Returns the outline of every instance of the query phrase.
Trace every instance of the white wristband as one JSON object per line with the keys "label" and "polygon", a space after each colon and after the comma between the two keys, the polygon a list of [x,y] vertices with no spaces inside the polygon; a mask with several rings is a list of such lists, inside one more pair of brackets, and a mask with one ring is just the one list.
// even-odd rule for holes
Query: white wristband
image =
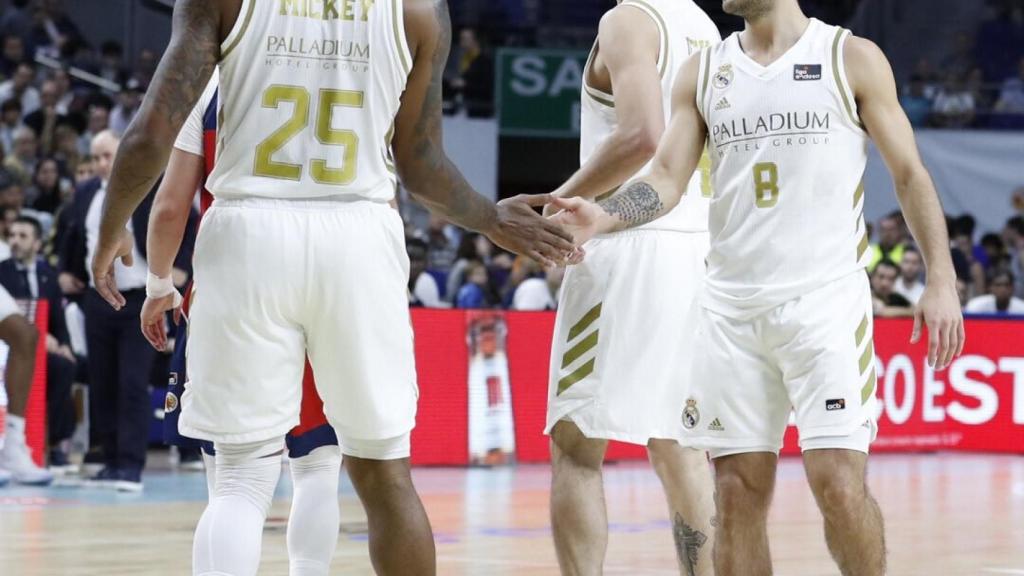
{"label": "white wristband", "polygon": [[164,278],[160,278],[151,272],[147,273],[146,294],[148,298],[156,299],[165,297],[176,291],[171,277]]}

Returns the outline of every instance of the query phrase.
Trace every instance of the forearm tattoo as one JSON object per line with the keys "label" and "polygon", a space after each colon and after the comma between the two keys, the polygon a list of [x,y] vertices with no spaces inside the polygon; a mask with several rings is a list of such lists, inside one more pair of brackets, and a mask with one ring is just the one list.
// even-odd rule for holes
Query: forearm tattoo
{"label": "forearm tattoo", "polygon": [[660,215],[664,205],[655,189],[646,182],[639,181],[631,184],[627,187],[609,198],[598,203],[609,215],[616,216],[623,224],[624,229],[642,225],[652,221]]}
{"label": "forearm tattoo", "polygon": [[686,524],[681,515],[677,511],[673,520],[673,534],[678,560],[688,576],[695,576],[700,548],[707,542],[708,536]]}

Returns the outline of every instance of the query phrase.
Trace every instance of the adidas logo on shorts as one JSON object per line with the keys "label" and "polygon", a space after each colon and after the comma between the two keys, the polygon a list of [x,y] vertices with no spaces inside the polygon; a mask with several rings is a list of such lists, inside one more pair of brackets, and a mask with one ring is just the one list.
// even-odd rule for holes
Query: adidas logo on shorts
{"label": "adidas logo on shorts", "polygon": [[709,424],[708,429],[712,431],[724,431],[724,427],[721,424],[718,418],[716,418]]}
{"label": "adidas logo on shorts", "polygon": [[714,109],[716,111],[731,108],[729,101],[723,97],[716,105]]}

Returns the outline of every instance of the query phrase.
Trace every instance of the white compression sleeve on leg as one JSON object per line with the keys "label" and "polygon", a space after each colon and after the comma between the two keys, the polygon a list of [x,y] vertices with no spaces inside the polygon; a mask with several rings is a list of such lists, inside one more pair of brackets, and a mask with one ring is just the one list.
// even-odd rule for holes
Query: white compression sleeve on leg
{"label": "white compression sleeve on leg", "polygon": [[240,445],[216,444],[216,488],[197,526],[193,548],[193,574],[197,576],[255,576],[260,562],[263,527],[280,474],[283,438],[263,442]]}
{"label": "white compression sleeve on leg", "polygon": [[207,483],[208,491],[208,499],[212,500],[215,491],[216,481],[216,461],[214,456],[208,455],[205,451],[201,451]]}
{"label": "white compression sleeve on leg", "polygon": [[337,543],[340,524],[340,517],[338,501],[338,489],[341,461],[341,454],[339,446],[321,446],[305,456],[290,459],[290,465],[293,482],[293,498],[287,530],[287,544],[291,576],[327,576]]}

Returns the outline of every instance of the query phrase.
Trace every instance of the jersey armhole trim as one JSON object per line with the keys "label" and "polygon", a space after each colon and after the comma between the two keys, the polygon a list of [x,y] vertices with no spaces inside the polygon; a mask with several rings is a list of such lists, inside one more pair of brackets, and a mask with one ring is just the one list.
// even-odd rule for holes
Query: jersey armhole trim
{"label": "jersey armhole trim", "polygon": [[394,41],[404,73],[407,78],[411,72],[413,59],[405,32],[404,21],[404,2],[401,0],[391,0],[392,6],[392,21]]}
{"label": "jersey armhole trim", "polygon": [[697,96],[697,108],[707,124],[709,123],[708,115],[705,109],[705,104],[708,94],[708,87],[710,78],[711,58],[711,52],[713,48],[709,47],[702,50],[698,72],[698,80],[700,83],[700,89],[696,92]]}
{"label": "jersey armhole trim", "polygon": [[256,0],[243,0],[243,4],[239,13],[239,17],[236,21],[231,31],[221,44],[221,62],[225,61],[238,45],[246,32],[251,22],[255,8]]}
{"label": "jersey armhole trim", "polygon": [[660,49],[657,63],[659,70],[659,77],[664,78],[667,68],[669,57],[669,46],[668,29],[661,15],[649,4],[643,0],[626,0],[619,5],[624,6],[630,6],[638,9],[646,13],[654,22],[659,29],[660,41]]}
{"label": "jersey armhole trim", "polygon": [[614,108],[615,106],[613,95],[604,92],[590,86],[587,82],[587,75],[592,65],[594,57],[599,49],[599,39],[597,39],[592,47],[583,69],[582,78],[583,93],[599,104],[609,108]]}
{"label": "jersey armhole trim", "polygon": [[851,32],[839,26],[832,44],[832,66],[835,83],[839,92],[848,118],[852,124],[861,130],[866,130],[857,113],[855,99],[846,77],[843,50],[846,42]]}

